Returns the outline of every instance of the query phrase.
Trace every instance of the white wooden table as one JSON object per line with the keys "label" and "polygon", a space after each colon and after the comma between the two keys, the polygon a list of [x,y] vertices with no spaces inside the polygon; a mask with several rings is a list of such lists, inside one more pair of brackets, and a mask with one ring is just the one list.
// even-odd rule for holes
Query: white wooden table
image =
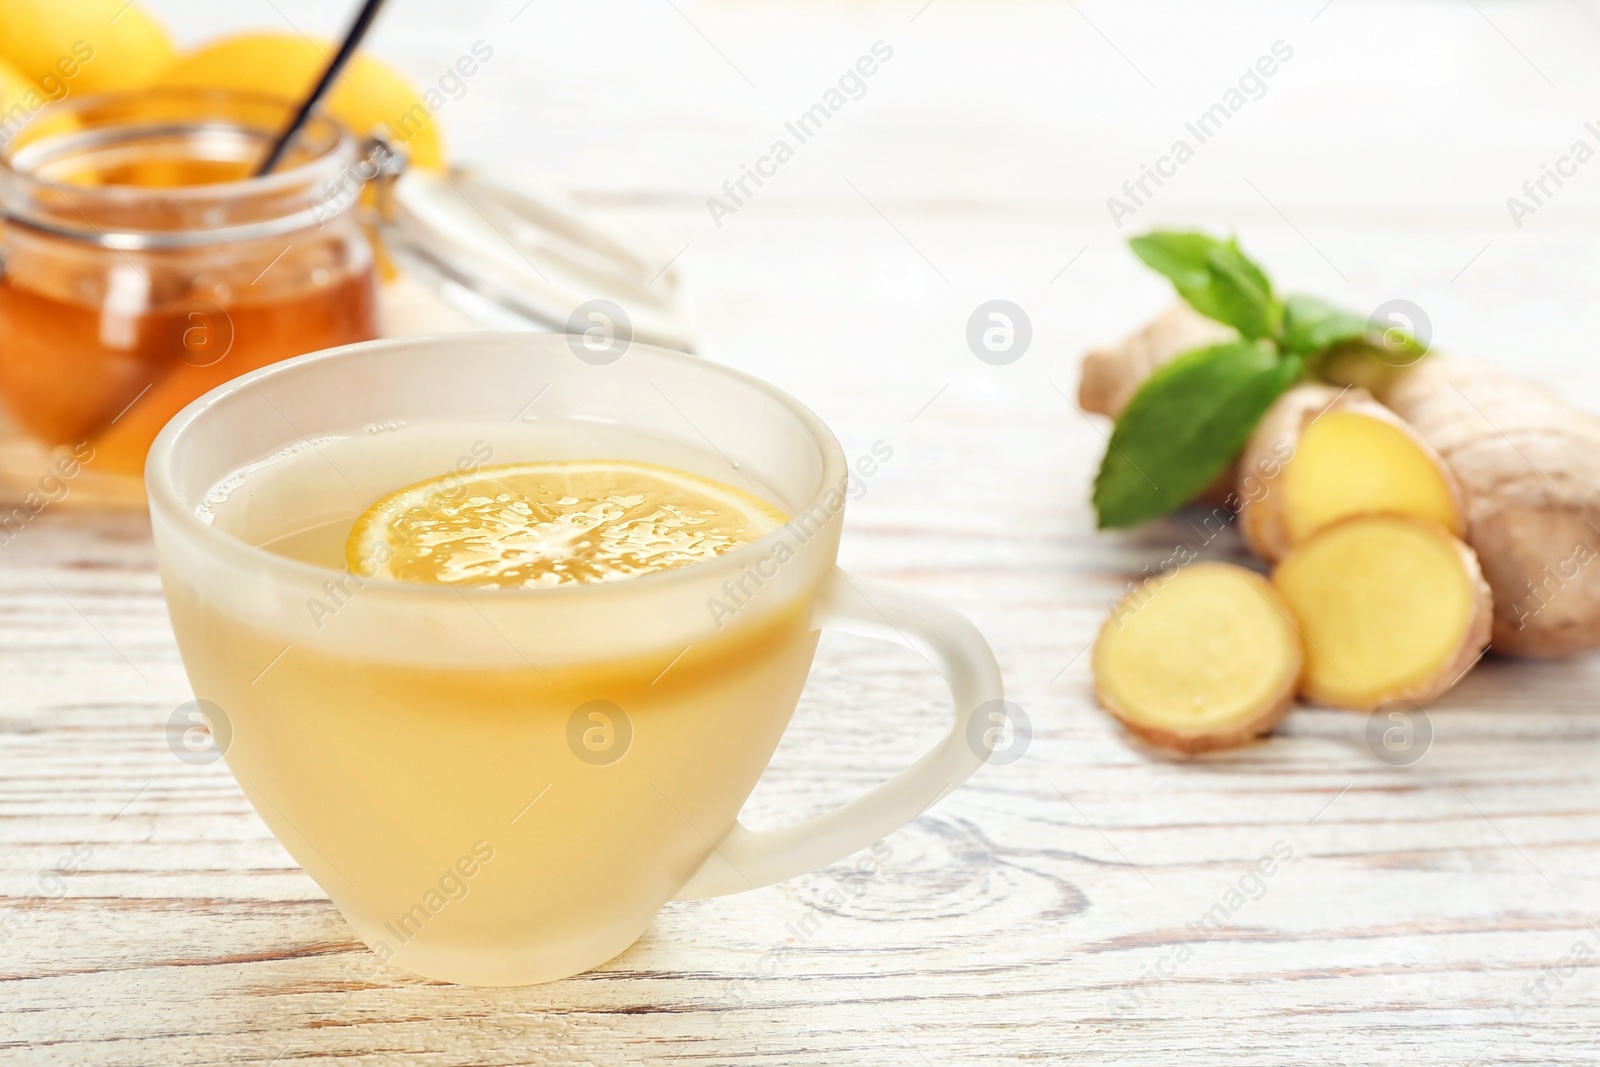
{"label": "white wooden table", "polygon": [[[1487,662],[1431,711],[1432,749],[1411,767],[1375,759],[1360,714],[1299,709],[1267,744],[1186,761],[1135,746],[1092,705],[1084,649],[1122,583],[1194,533],[1178,519],[1123,536],[1097,536],[1085,502],[1101,432],[1072,409],[1078,352],[1129,329],[1168,299],[1119,244],[1146,224],[1235,228],[1280,281],[1365,308],[1403,297],[1426,309],[1437,344],[1505,361],[1599,409],[1600,161],[1590,164],[1517,229],[1504,203],[1600,116],[1600,22],[1577,4],[1350,1],[1206,5],[948,0],[823,5],[649,0],[580,5],[541,0],[396,0],[374,44],[428,81],[480,38],[496,55],[442,115],[458,156],[553,171],[612,223],[648,230],[682,269],[703,351],[788,388],[830,421],[852,456],[883,440],[895,451],[847,515],[845,566],[932,593],[968,613],[991,640],[1034,733],[1022,760],[988,769],[886,843],[890,857],[872,877],[838,868],[733,898],[669,906],[639,944],[599,970],[555,985],[496,991],[450,987],[379,971],[319,890],[272,839],[225,769],[175,760],[163,735],[171,709],[190,697],[166,621],[143,516],[52,506],[0,550],[0,931],[0,1063],[96,1065],[336,1062],[428,1064],[1591,1063],[1600,1058],[1600,714],[1600,661]],[[889,774],[942,729],[944,694],[913,653],[829,637],[791,731],[745,815],[759,828],[820,811]],[[1294,59],[1119,233],[1103,205],[1279,39]],[[719,230],[703,204],[881,38],[895,54],[819,136]],[[312,0],[225,5],[157,3],[185,41],[252,24],[334,32],[342,15]],[[963,341],[971,309],[993,297],[1017,301],[1032,318],[1033,347],[1009,367],[980,364]],[[1258,886],[1246,876],[1275,846],[1294,855]],[[1206,553],[1244,558],[1232,536]]]}

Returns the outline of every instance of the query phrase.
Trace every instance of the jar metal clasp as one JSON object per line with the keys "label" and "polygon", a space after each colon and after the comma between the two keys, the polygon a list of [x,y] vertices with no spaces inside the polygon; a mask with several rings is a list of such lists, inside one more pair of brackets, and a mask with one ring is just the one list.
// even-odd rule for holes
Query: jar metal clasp
{"label": "jar metal clasp", "polygon": [[409,163],[406,153],[391,140],[380,134],[374,134],[363,143],[364,157],[360,166],[371,175],[367,180],[373,191],[373,207],[378,218],[385,223],[393,221],[396,212],[394,192],[395,183],[407,171]]}

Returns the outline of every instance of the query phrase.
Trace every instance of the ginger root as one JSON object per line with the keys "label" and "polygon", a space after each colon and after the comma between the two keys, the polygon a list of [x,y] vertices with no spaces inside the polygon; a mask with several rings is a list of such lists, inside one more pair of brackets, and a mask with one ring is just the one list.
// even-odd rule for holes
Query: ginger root
{"label": "ginger root", "polygon": [[[1163,365],[1186,352],[1236,339],[1237,331],[1204,316],[1180,300],[1114,346],[1089,351],[1082,357],[1077,404],[1082,411],[1117,418],[1147,377]],[[1221,473],[1192,503],[1217,506],[1225,505],[1237,479],[1232,466]]]}
{"label": "ginger root", "polygon": [[1479,556],[1494,597],[1493,645],[1496,651],[1551,658],[1600,646],[1600,491],[1600,422],[1538,385],[1478,362],[1434,355],[1396,375],[1378,396],[1440,454],[1461,486],[1467,539]]}
{"label": "ginger root", "polygon": [[1481,654],[1490,639],[1491,595],[1473,551],[1437,524],[1401,516],[1376,515],[1351,518],[1324,529],[1293,549],[1275,569],[1271,580],[1297,621],[1307,649],[1300,693],[1321,704],[1367,710],[1397,699],[1426,704],[1453,686]]}
{"label": "ginger root", "polygon": [[[1494,597],[1493,646],[1498,652],[1554,658],[1600,645],[1600,421],[1537,385],[1491,366],[1435,353],[1409,366],[1395,366],[1354,347],[1322,363],[1320,373],[1331,382],[1366,387],[1438,456],[1455,482],[1465,539],[1476,552]],[[1233,331],[1177,304],[1116,346],[1089,352],[1083,360],[1078,402],[1084,410],[1115,416],[1156,368],[1184,351],[1230,338]],[[1240,465],[1235,505],[1258,494],[1262,472],[1247,462]],[[1282,555],[1284,538],[1244,528],[1254,547],[1269,559]],[[1386,506],[1386,510],[1421,512],[1451,528],[1437,495],[1423,509]],[[1382,434],[1354,434],[1390,457],[1407,452],[1383,443]],[[1393,482],[1387,491],[1417,484],[1415,471]],[[1215,486],[1200,499],[1215,499]],[[1336,484],[1347,476],[1333,472]]]}
{"label": "ginger root", "polygon": [[1172,574],[1153,577],[1119,603],[1098,634],[1092,659],[1096,695],[1101,705],[1136,735],[1149,742],[1189,753],[1241,745],[1271,730],[1290,707],[1303,664],[1302,641],[1281,598],[1261,575],[1229,563],[1195,563]]}
{"label": "ginger root", "polygon": [[1407,424],[1360,389],[1305,383],[1290,389],[1269,408],[1240,458],[1237,489],[1240,531],[1256,555],[1272,563],[1318,531],[1348,517],[1365,514],[1402,514],[1435,522],[1459,538],[1465,530],[1456,480],[1437,453]]}
{"label": "ginger root", "polygon": [[1116,418],[1145,381],[1157,368],[1186,352],[1237,338],[1236,331],[1202,315],[1184,302],[1174,304],[1116,345],[1087,352],[1081,362],[1078,405],[1083,411]]}

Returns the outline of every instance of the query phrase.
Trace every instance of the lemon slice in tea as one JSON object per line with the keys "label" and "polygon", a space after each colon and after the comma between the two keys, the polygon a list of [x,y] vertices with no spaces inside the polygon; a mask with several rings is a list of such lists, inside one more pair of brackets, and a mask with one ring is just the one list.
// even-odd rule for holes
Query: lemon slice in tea
{"label": "lemon slice in tea", "polygon": [[786,522],[786,516],[769,503],[743,491],[676,469],[622,460],[587,460],[496,465],[465,473],[450,473],[411,485],[375,502],[357,519],[345,547],[348,564],[357,575],[485,588],[547,587],[571,583],[612,581],[679,567],[715,557],[756,540]]}

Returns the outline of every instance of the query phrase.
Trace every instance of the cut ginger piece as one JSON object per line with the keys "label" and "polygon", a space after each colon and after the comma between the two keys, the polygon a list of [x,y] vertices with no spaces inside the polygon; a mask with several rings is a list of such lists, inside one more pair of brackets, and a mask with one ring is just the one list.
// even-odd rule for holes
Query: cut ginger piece
{"label": "cut ginger piece", "polygon": [[1474,552],[1439,524],[1398,516],[1361,516],[1327,527],[1293,550],[1274,571],[1272,582],[1295,617],[1305,641],[1305,666],[1300,688],[1305,697],[1320,704],[1365,710],[1399,699],[1425,704],[1451,688],[1483,652],[1490,638],[1491,597]]}
{"label": "cut ginger piece", "polygon": [[1433,521],[1458,538],[1463,533],[1461,513],[1453,480],[1439,459],[1399,419],[1377,418],[1365,410],[1333,410],[1309,426],[1302,436],[1298,451],[1284,472],[1287,529],[1292,543],[1298,544],[1317,531],[1355,514],[1403,514]]}
{"label": "cut ginger piece", "polygon": [[1263,576],[1236,565],[1204,561],[1152,579],[1123,599],[1101,627],[1093,652],[1095,691],[1100,704],[1137,736],[1151,743],[1190,753],[1241,745],[1271,730],[1290,707],[1303,664],[1302,641],[1281,598]]}
{"label": "cut ginger piece", "polygon": [[1274,562],[1319,531],[1352,516],[1376,514],[1406,515],[1438,524],[1456,537],[1464,536],[1464,520],[1459,489],[1447,465],[1417,432],[1363,391],[1307,383],[1290,390],[1270,408],[1246,449],[1240,468],[1241,530],[1257,555]]}

